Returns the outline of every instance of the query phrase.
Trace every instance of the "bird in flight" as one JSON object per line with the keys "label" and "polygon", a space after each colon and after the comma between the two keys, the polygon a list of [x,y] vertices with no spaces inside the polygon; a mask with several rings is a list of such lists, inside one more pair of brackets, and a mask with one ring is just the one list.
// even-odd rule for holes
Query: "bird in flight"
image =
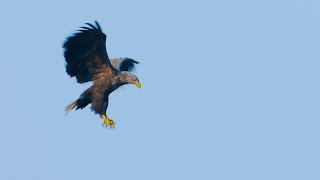
{"label": "bird in flight", "polygon": [[106,115],[106,111],[108,106],[109,96],[112,92],[121,86],[127,84],[131,84],[135,85],[139,88],[142,88],[138,78],[130,72],[138,62],[130,58],[123,58],[109,59],[106,49],[106,37],[97,21],[95,21],[95,25],[88,23],[77,32],[67,38],[63,45],[66,64],[66,72],[71,77],[76,77],[78,83],[83,83],[92,81],[93,85],[82,93],[79,98],[67,106],[65,110],[66,114],[74,108],[77,110],[85,108],[87,105],[91,104],[91,109],[103,119],[102,125],[106,127],[114,128],[115,122]]}

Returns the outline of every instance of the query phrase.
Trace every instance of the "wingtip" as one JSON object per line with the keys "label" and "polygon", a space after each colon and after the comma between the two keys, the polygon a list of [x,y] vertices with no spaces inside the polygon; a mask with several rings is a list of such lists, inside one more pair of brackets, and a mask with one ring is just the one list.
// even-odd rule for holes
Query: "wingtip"
{"label": "wingtip", "polygon": [[97,20],[95,20],[95,22],[97,29],[101,30],[101,27]]}
{"label": "wingtip", "polygon": [[89,26],[93,29],[97,29],[95,26],[90,23],[84,23]]}
{"label": "wingtip", "polygon": [[133,60],[133,63],[138,64],[140,64],[140,62]]}
{"label": "wingtip", "polygon": [[126,61],[127,61],[137,64],[139,64],[139,62],[131,58],[127,58],[127,57],[123,59]]}

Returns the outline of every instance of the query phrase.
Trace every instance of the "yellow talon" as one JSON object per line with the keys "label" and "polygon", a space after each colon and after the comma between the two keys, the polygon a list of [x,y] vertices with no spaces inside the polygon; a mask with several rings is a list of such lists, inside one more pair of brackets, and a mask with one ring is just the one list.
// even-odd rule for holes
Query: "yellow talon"
{"label": "yellow talon", "polygon": [[113,120],[108,118],[106,115],[101,115],[101,117],[103,120],[102,126],[108,127],[109,125],[112,130],[115,126],[115,124]]}

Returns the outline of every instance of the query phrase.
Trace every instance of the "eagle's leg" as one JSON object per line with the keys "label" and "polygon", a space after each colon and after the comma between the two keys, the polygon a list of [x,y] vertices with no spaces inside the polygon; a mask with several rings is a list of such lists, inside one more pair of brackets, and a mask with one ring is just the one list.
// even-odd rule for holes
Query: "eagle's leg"
{"label": "eagle's leg", "polygon": [[103,121],[102,125],[106,127],[111,126],[109,127],[113,129],[115,126],[115,124],[113,120],[108,118],[106,115],[100,115],[100,116],[103,120]]}

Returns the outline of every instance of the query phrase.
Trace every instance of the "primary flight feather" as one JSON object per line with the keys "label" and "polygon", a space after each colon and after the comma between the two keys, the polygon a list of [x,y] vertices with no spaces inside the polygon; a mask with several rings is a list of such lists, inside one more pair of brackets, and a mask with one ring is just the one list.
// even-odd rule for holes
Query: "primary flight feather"
{"label": "primary flight feather", "polygon": [[106,50],[106,37],[97,21],[95,21],[95,25],[86,22],[87,26],[81,28],[78,32],[67,38],[63,45],[66,64],[66,73],[72,77],[76,77],[78,83],[83,83],[93,81],[93,85],[82,93],[78,99],[65,108],[66,114],[74,108],[78,109],[82,109],[91,103],[91,109],[103,119],[103,126],[114,128],[115,122],[106,116],[106,112],[108,105],[108,98],[110,93],[111,93],[119,87],[125,84],[133,84],[140,88],[141,88],[141,84],[136,76],[129,72],[138,62],[129,58],[118,58],[110,60]]}

